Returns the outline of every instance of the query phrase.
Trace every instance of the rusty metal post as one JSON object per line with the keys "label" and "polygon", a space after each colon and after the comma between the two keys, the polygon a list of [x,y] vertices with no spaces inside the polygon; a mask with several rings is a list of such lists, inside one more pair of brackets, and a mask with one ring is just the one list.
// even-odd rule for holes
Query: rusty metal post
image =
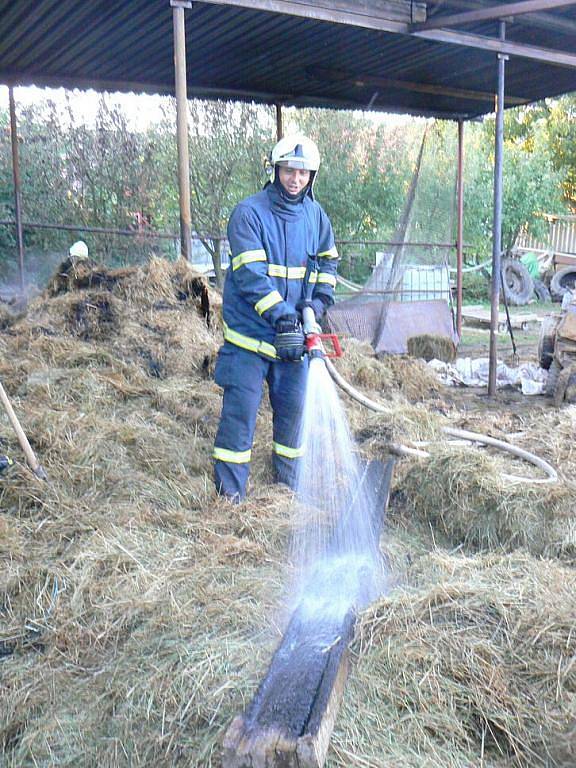
{"label": "rusty metal post", "polygon": [[457,161],[458,165],[457,178],[457,235],[456,239],[457,263],[457,333],[460,339],[462,331],[463,276],[463,203],[464,199],[463,186],[464,144],[464,121],[459,118],[458,125],[458,157]]}
{"label": "rusty metal post", "polygon": [[283,138],[283,124],[282,103],[275,103],[276,117],[276,140],[279,141]]}
{"label": "rusty metal post", "polygon": [[185,9],[189,9],[193,6],[191,0],[169,0],[173,11],[174,44],[175,87],[177,112],[177,137],[179,194],[181,251],[185,258],[190,260],[192,255],[191,234],[190,189],[189,165],[188,125],[185,25]]}
{"label": "rusty metal post", "polygon": [[[494,178],[493,248],[492,253],[491,307],[488,394],[492,396],[496,395],[497,359],[497,333],[498,325],[501,271],[503,184],[503,155],[504,119],[505,62],[509,58],[504,54],[498,54],[498,90],[496,106],[495,149]],[[500,22],[500,40],[505,40],[505,22]]]}
{"label": "rusty metal post", "polygon": [[25,294],[24,261],[24,250],[22,220],[21,189],[21,182],[19,160],[16,115],[13,86],[9,86],[9,104],[10,122],[13,176],[15,208],[15,224],[18,255],[20,290],[23,298]]}

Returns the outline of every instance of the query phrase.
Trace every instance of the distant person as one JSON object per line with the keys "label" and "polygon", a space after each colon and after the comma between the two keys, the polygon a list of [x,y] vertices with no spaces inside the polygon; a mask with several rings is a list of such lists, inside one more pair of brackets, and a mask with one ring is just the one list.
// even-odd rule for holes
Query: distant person
{"label": "distant person", "polygon": [[[312,297],[305,302],[313,307],[317,321],[333,302],[338,257],[331,224],[324,210],[314,199],[313,189],[320,162],[320,155],[314,142],[303,136],[285,137],[275,145],[270,156],[271,180],[262,191],[242,201],[232,212],[228,226],[231,260],[226,275],[223,298],[224,342],[217,359],[215,380],[224,389],[222,412],[213,452],[217,492],[235,501],[243,500],[246,491],[256,419],[266,379],[273,413],[273,463],[276,479],[294,488],[298,459],[302,455],[300,424],[307,379],[308,361],[304,355],[304,340],[299,313],[303,306],[305,277],[308,269],[309,281],[314,283]],[[312,262],[317,266],[314,272],[309,272]]]}
{"label": "distant person", "polygon": [[67,258],[60,264],[50,282],[49,287],[50,291],[55,295],[69,290],[74,283],[75,268],[80,264],[89,264],[89,253],[87,244],[80,240],[73,243],[69,249]]}
{"label": "distant person", "polygon": [[79,240],[73,243],[69,250],[69,258],[72,263],[76,263],[78,262],[87,260],[89,255],[88,247],[84,241]]}

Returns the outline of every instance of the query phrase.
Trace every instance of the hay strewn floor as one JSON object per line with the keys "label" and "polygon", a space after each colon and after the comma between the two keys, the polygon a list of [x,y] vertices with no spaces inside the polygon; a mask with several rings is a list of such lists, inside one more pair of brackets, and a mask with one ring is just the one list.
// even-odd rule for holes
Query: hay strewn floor
{"label": "hay strewn floor", "polygon": [[[51,480],[45,485],[20,464],[0,481],[0,764],[8,766],[220,766],[219,746],[225,727],[253,694],[281,634],[291,494],[270,484],[268,415],[260,415],[250,500],[236,509],[215,497],[211,485],[210,453],[219,415],[220,393],[210,377],[221,336],[217,296],[184,264],[153,260],[148,267],[109,273],[85,269],[53,283],[49,294],[34,300],[25,318],[2,318],[0,377]],[[395,418],[385,421],[347,402],[350,419],[364,454],[382,457],[387,442],[435,438],[445,423],[512,439],[562,468],[563,481],[554,488],[506,486],[499,475],[511,462],[498,455],[436,448],[429,463],[403,460],[399,465],[383,548],[391,565],[390,593],[363,615],[353,650],[355,661],[327,763],[329,768],[563,766],[576,765],[576,527],[573,503],[575,409],[472,415],[458,411],[444,399],[442,389],[421,362],[405,359],[376,360],[367,349],[350,341],[340,368],[356,387],[395,406]],[[22,458],[6,419],[1,419],[1,450]]]}

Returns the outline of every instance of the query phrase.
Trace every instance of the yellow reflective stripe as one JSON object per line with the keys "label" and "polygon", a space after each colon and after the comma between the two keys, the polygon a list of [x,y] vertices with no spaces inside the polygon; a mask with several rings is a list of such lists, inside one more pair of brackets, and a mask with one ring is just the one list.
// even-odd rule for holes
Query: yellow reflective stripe
{"label": "yellow reflective stripe", "polygon": [[306,271],[306,267],[286,267],[282,265],[273,264],[269,264],[267,272],[269,276],[287,279],[301,279],[305,277]]}
{"label": "yellow reflective stripe", "polygon": [[335,245],[326,251],[318,253],[318,258],[338,259],[339,255],[336,247]]}
{"label": "yellow reflective stripe", "polygon": [[254,262],[262,262],[267,260],[266,254],[263,249],[259,249],[255,250],[251,250],[240,253],[232,259],[232,267],[233,271],[246,264]]}
{"label": "yellow reflective stripe", "polygon": [[214,459],[231,463],[241,464],[250,462],[251,458],[251,450],[243,451],[239,452],[221,448],[215,446],[212,455]]}
{"label": "yellow reflective stripe", "polygon": [[288,279],[301,279],[305,277],[306,271],[306,267],[288,267]]}
{"label": "yellow reflective stripe", "polygon": [[328,284],[335,288],[336,285],[336,277],[329,273],[324,273],[320,272],[318,275],[318,283],[323,283]]}
{"label": "yellow reflective stripe", "polygon": [[316,272],[311,272],[309,276],[309,283],[316,283],[318,278],[318,273]]}
{"label": "yellow reflective stripe", "polygon": [[295,459],[304,456],[304,448],[293,448],[280,444],[276,442],[273,442],[273,448],[274,452],[280,456],[291,459]]}
{"label": "yellow reflective stripe", "polygon": [[238,347],[275,359],[277,357],[275,348],[272,344],[243,335],[229,328],[226,323],[223,323],[224,339]]}
{"label": "yellow reflective stripe", "polygon": [[261,315],[266,311],[277,304],[282,302],[283,298],[277,290],[271,292],[258,301],[255,305],[255,310]]}

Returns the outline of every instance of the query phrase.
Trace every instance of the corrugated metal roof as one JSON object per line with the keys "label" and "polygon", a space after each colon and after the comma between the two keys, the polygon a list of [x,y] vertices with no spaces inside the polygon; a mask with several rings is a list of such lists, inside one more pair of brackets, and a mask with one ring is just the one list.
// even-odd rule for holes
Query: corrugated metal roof
{"label": "corrugated metal roof", "polygon": [[[459,115],[471,117],[492,111],[498,59],[495,53],[386,32],[230,6],[196,2],[186,14],[189,95],[237,97],[296,105],[366,108],[450,117]],[[75,0],[0,0],[0,82],[169,93],[174,91],[172,13],[168,0],[92,0],[86,3]],[[524,103],[576,90],[576,70],[513,56],[507,65],[506,94]],[[509,40],[573,53],[576,36],[576,5],[541,14],[517,17],[506,29]],[[480,5],[462,0],[437,0],[428,4],[428,18]],[[465,26],[465,31],[497,37],[497,22],[484,22]],[[421,87],[433,86],[435,93],[422,92]]]}

